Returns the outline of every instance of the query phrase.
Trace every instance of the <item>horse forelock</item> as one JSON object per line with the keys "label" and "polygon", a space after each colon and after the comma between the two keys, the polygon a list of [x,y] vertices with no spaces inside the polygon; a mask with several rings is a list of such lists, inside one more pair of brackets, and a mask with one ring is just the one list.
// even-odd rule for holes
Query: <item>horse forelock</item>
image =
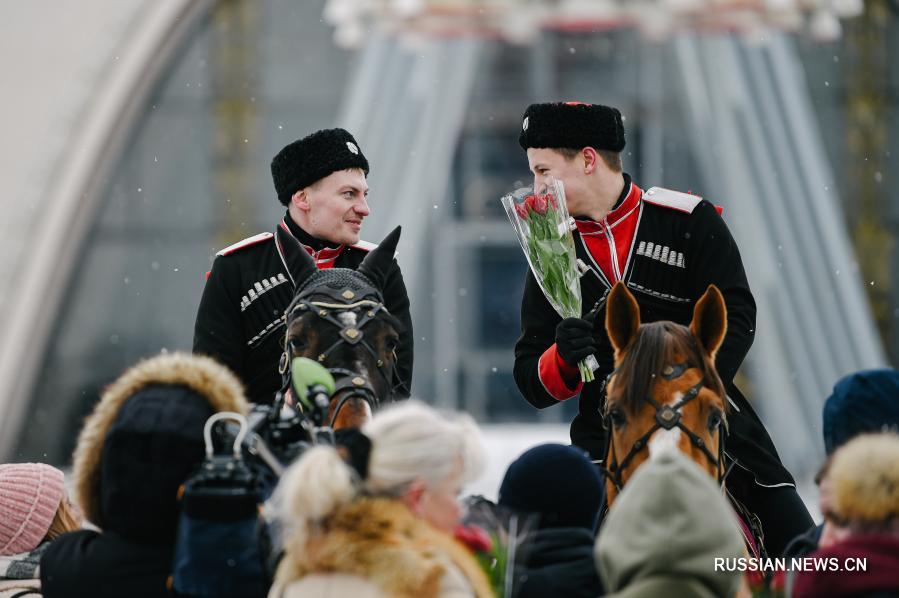
{"label": "horse forelock", "polygon": [[[700,370],[704,386],[723,398],[725,393],[722,383],[708,355],[702,351],[698,342],[687,327],[668,321],[660,321],[641,325],[637,335],[627,349],[614,375],[614,387],[622,391],[616,394],[621,399],[616,404],[632,414],[638,413],[644,403],[644,398],[651,395],[655,383],[661,379],[664,367],[684,362]],[[606,411],[612,406],[611,401],[606,400]]]}

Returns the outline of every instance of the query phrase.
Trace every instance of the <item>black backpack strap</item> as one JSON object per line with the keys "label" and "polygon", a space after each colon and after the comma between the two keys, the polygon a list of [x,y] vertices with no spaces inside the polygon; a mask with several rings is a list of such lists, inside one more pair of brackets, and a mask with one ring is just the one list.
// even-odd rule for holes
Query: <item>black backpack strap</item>
{"label": "black backpack strap", "polygon": [[33,589],[27,589],[17,593],[11,596],[10,598],[20,598],[24,596],[42,596],[42,594],[39,590],[31,588]]}

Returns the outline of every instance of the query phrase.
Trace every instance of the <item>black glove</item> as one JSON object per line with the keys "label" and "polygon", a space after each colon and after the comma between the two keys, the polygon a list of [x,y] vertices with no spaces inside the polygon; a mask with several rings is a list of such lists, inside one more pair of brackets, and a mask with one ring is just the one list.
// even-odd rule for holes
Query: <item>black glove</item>
{"label": "black glove", "polygon": [[558,354],[565,362],[573,367],[588,356],[597,352],[597,343],[593,335],[594,324],[591,320],[578,318],[565,318],[556,327],[556,342]]}

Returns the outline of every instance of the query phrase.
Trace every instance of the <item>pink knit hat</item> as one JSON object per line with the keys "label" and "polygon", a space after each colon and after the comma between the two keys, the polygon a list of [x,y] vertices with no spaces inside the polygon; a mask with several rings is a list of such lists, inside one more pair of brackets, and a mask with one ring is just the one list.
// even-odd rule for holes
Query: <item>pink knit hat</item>
{"label": "pink knit hat", "polygon": [[0,555],[14,555],[28,552],[36,548],[47,533],[65,493],[64,476],[61,471],[49,465],[37,463],[0,465]]}

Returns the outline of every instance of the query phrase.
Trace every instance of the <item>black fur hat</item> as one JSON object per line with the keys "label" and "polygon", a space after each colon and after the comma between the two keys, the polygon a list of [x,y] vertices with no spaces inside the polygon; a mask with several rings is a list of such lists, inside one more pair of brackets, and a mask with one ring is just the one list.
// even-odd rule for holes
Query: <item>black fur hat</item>
{"label": "black fur hat", "polygon": [[318,131],[286,146],[272,159],[271,170],[276,192],[281,203],[287,207],[294,193],[337,171],[352,168],[361,168],[367,176],[369,172],[369,164],[353,136],[344,129],[337,128]]}
{"label": "black fur hat", "polygon": [[621,114],[616,108],[602,105],[577,102],[555,102],[530,105],[524,113],[519,141],[522,148],[560,148],[581,149],[588,146],[600,150],[619,152],[625,147],[625,137]]}

